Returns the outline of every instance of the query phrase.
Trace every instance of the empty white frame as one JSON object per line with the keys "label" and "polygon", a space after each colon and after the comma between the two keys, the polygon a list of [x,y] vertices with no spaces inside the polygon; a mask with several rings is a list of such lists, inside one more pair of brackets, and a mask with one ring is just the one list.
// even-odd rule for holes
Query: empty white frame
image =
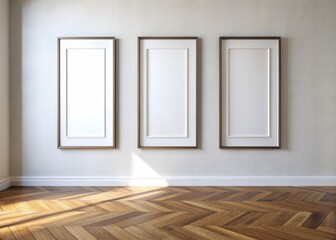
{"label": "empty white frame", "polygon": [[280,37],[220,37],[220,148],[231,147],[280,148]]}
{"label": "empty white frame", "polygon": [[138,147],[175,148],[193,148],[197,147],[197,37],[139,37],[138,40],[139,93],[138,120]]}
{"label": "empty white frame", "polygon": [[115,44],[115,39],[112,37],[92,38],[58,38],[59,64],[59,91],[58,95],[59,99],[58,120],[58,148],[115,148]]}

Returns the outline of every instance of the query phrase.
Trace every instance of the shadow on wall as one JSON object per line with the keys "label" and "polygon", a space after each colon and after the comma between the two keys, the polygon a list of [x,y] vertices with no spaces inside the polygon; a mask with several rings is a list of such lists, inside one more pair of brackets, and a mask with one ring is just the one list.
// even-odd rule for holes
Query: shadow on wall
{"label": "shadow on wall", "polygon": [[15,0],[10,2],[10,55],[11,53],[10,62],[10,129],[10,174],[18,176],[22,175],[22,0]]}
{"label": "shadow on wall", "polygon": [[199,38],[196,40],[198,41],[197,58],[197,114],[196,118],[197,124],[197,141],[198,149],[202,149],[202,108],[202,59],[202,40],[203,39]]}
{"label": "shadow on wall", "polygon": [[289,59],[288,54],[288,45],[289,39],[285,37],[281,37],[281,77],[280,81],[281,87],[281,94],[280,98],[281,110],[280,108],[281,114],[280,113],[281,120],[280,118],[281,124],[281,130],[280,134],[281,140],[281,149],[285,150],[289,150],[288,126],[288,63]]}

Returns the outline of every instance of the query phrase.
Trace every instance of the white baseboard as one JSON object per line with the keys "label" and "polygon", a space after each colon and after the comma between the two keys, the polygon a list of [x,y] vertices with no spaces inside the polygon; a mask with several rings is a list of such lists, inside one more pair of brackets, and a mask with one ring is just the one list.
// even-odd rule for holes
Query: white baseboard
{"label": "white baseboard", "polygon": [[8,177],[2,180],[0,180],[0,191],[4,190],[11,186],[11,179],[12,178]]}
{"label": "white baseboard", "polygon": [[224,176],[179,176],[156,178],[118,177],[61,177],[39,176],[25,176],[21,177],[11,177],[11,186],[336,186],[336,176]]}

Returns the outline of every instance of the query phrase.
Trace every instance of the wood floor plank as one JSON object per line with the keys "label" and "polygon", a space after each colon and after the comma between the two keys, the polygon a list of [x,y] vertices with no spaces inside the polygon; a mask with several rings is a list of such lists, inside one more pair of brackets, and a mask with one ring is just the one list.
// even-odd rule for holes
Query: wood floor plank
{"label": "wood floor plank", "polygon": [[0,209],[1,207],[2,211],[7,212],[17,212],[18,210],[11,201],[0,201]]}
{"label": "wood floor plank", "polygon": [[139,239],[137,238],[128,232],[117,226],[104,226],[106,227],[102,227],[112,235],[118,239],[137,240]]}
{"label": "wood floor plank", "polygon": [[[194,222],[204,218],[207,217],[213,213],[205,212],[186,212],[178,218],[174,220],[173,224],[167,224],[167,226],[173,225],[176,226],[180,226],[182,227],[186,225],[190,225],[190,224],[194,223]],[[164,227],[163,225],[162,227]]]}
{"label": "wood floor plank", "polygon": [[312,202],[317,202],[321,200],[322,198],[326,193],[320,192],[314,192],[303,201]]}
{"label": "wood floor plank", "polygon": [[140,228],[149,233],[155,236],[160,239],[171,240],[179,240],[179,238],[175,237],[168,233],[170,232],[164,231],[165,230],[153,226],[149,224],[145,224],[139,225]]}
{"label": "wood floor plank", "polygon": [[29,201],[29,204],[38,212],[49,212],[54,211],[51,208],[46,205],[43,201],[39,200],[31,200],[33,201]]}
{"label": "wood floor plank", "polygon": [[[285,233],[289,233],[296,236],[298,238],[314,240],[318,239],[321,240],[327,240],[334,239],[336,235],[328,233],[324,232],[316,231],[312,229],[303,227],[296,228],[288,227],[290,228],[284,227],[280,230]],[[268,228],[273,231],[279,230],[277,229],[272,227]]]}
{"label": "wood floor plank", "polygon": [[280,217],[282,213],[280,212],[267,212],[264,216],[258,219],[257,219],[248,226],[255,226],[255,227],[259,226],[259,227],[271,225],[271,222]]}
{"label": "wood floor plank", "polygon": [[321,201],[327,201],[334,202],[335,204],[336,200],[336,193],[327,193],[322,197]]}
{"label": "wood floor plank", "polygon": [[214,232],[219,234],[223,236],[226,236],[231,239],[249,240],[254,240],[254,238],[249,237],[233,231],[231,230],[216,226],[212,225],[208,226],[205,227],[208,229],[214,231]]}
{"label": "wood floor plank", "polygon": [[136,226],[129,226],[131,227],[126,227],[125,230],[137,238],[141,240],[159,240],[158,238],[152,235],[140,228]]}
{"label": "wood floor plank", "polygon": [[244,226],[247,226],[258,220],[267,214],[264,212],[247,212],[247,213],[224,225]]}
{"label": "wood floor plank", "polygon": [[14,235],[17,240],[36,240],[29,230],[27,229],[29,228],[23,227],[18,227],[12,226],[14,227],[10,227],[10,229]]}
{"label": "wood floor plank", "polygon": [[313,193],[311,192],[299,192],[293,196],[290,200],[290,201],[297,202],[303,201],[307,198]]}
{"label": "wood floor plank", "polygon": [[319,231],[321,231],[333,234],[336,236],[336,229],[335,228],[331,228],[320,225],[317,229]]}
{"label": "wood floor plank", "polygon": [[175,226],[171,225],[161,228],[163,229],[170,235],[180,240],[205,240],[203,239],[209,240],[201,236],[187,230],[182,227]]}
{"label": "wood floor plank", "polygon": [[199,235],[209,239],[212,240],[230,240],[231,238],[225,236],[221,234],[222,235],[213,232],[201,227],[191,226],[185,226],[184,228]]}
{"label": "wood floor plank", "polygon": [[214,213],[207,217],[197,220],[190,224],[190,225],[199,226],[210,225],[214,225],[221,226],[226,224],[236,219],[245,214],[245,212],[233,212],[229,213],[225,212],[221,212],[219,213]]}
{"label": "wood floor plank", "polygon": [[115,225],[123,227],[135,226],[149,221],[155,219],[156,221],[159,217],[167,215],[165,213],[159,212],[145,212],[147,213],[143,213],[140,215],[135,216],[131,218],[125,218],[119,222],[112,224]]}
{"label": "wood floor plank", "polygon": [[270,220],[268,224],[267,225],[269,226],[280,227],[282,226],[292,218],[297,213],[291,212],[282,212],[276,217],[272,219],[274,220]]}
{"label": "wood floor plank", "polygon": [[39,213],[34,213],[28,212],[27,214],[19,212],[15,214],[11,214],[9,218],[0,218],[0,227],[16,226],[21,225],[29,224],[32,220],[36,219],[44,215],[45,214]]}
{"label": "wood floor plank", "polygon": [[75,225],[73,226],[79,225],[78,222],[84,221],[89,218],[94,217],[100,214],[101,213],[89,212],[74,212],[70,211],[68,212],[61,212],[60,216],[58,215],[54,216],[54,218],[56,218],[49,222],[47,217],[46,220],[44,221],[46,221],[45,225],[50,226],[70,225]]}
{"label": "wood floor plank", "polygon": [[88,226],[83,228],[89,232],[89,233],[99,240],[119,240],[116,238],[107,231],[101,227],[99,226]]}
{"label": "wood floor plank", "polygon": [[13,204],[18,210],[18,211],[29,212],[36,212],[36,209],[29,204],[29,202],[25,201],[14,201]]}
{"label": "wood floor plank", "polygon": [[61,225],[62,222],[68,221],[83,213],[79,212],[75,212],[69,211],[71,212],[59,212],[47,213],[43,213],[43,215],[30,219],[30,220],[23,223],[21,223],[21,225],[28,226],[33,226],[33,225],[37,226],[42,225],[46,226],[55,225]]}
{"label": "wood floor plank", "polygon": [[46,227],[49,232],[58,240],[76,240],[76,238],[67,230],[62,226],[59,226],[55,227]]}
{"label": "wood floor plank", "polygon": [[198,201],[197,202],[195,201],[183,201],[186,203],[193,206],[210,211],[219,212],[223,211],[227,211],[228,209],[226,208],[214,206],[214,203],[211,202],[207,203],[202,202]]}
{"label": "wood floor plank", "polygon": [[305,212],[299,212],[294,216],[287,222],[282,226],[286,227],[300,227],[312,214],[313,213]]}
{"label": "wood floor plank", "polygon": [[140,204],[140,207],[137,201],[136,203],[129,201],[123,201],[123,204],[135,210],[145,212],[149,212],[148,208],[142,207]]}
{"label": "wood floor plank", "polygon": [[92,216],[88,218],[86,217],[84,217],[82,221],[74,220],[73,223],[78,225],[85,226],[101,226],[106,224],[104,223],[110,220],[123,215],[126,213],[120,212],[109,212],[105,213],[101,213],[95,216]]}
{"label": "wood floor plank", "polygon": [[140,224],[140,226],[143,225],[152,225],[156,227],[160,227],[169,224],[174,223],[175,220],[184,214],[183,212],[173,212],[175,213],[171,213],[165,214],[155,219],[150,220],[144,223]]}
{"label": "wood floor plank", "polygon": [[327,213],[323,212],[313,212],[311,216],[302,224],[302,226],[315,229],[323,222],[327,215]]}
{"label": "wood floor plank", "polygon": [[172,212],[172,210],[168,208],[161,206],[160,205],[153,202],[147,201],[140,201],[138,204],[138,205],[143,206],[147,209],[150,209],[150,211],[155,211],[168,212]]}
{"label": "wood floor plank", "polygon": [[81,240],[97,240],[97,239],[82,227],[80,226],[64,226],[76,239]]}
{"label": "wood floor plank", "polygon": [[322,223],[321,225],[327,227],[332,228],[336,228],[336,212],[330,212],[323,222]]}
{"label": "wood floor plank", "polygon": [[165,206],[170,209],[172,210],[172,212],[180,211],[183,212],[197,212],[195,211],[202,212],[209,212],[208,210],[191,205],[186,203],[182,201],[170,200],[166,201],[164,201],[160,202],[160,205]]}
{"label": "wood floor plank", "polygon": [[4,227],[6,228],[0,228],[0,239],[3,240],[16,240],[15,236],[14,236],[9,227]]}
{"label": "wood floor plank", "polygon": [[37,240],[55,240],[55,239],[50,233],[44,226],[31,226],[33,227],[28,227],[28,229],[32,234],[35,238]]}
{"label": "wood floor plank", "polygon": [[226,228],[230,230],[249,237],[257,239],[262,239],[283,240],[298,240],[297,237],[288,233],[281,231],[270,230],[264,227],[245,227],[227,226]]}

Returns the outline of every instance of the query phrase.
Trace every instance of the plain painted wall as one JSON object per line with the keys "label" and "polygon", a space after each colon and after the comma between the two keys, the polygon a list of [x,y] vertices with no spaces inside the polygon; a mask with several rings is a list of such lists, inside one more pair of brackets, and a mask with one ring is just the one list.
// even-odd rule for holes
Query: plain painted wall
{"label": "plain painted wall", "polygon": [[[176,0],[47,0],[27,0],[23,1],[13,0],[11,4],[11,44],[11,99],[12,103],[11,120],[11,173],[15,176],[167,176],[285,176],[336,175],[336,1],[332,0]],[[200,100],[200,145],[199,149],[181,150],[137,150],[137,36],[198,36],[200,40]],[[281,125],[282,148],[270,150],[219,150],[219,109],[218,105],[219,69],[219,36],[266,36],[282,36]],[[118,40],[117,48],[118,90],[118,148],[114,150],[57,150],[57,47],[56,40],[57,36],[115,36]]]}
{"label": "plain painted wall", "polygon": [[0,0],[0,181],[8,177],[9,175],[9,111],[9,0]]}

